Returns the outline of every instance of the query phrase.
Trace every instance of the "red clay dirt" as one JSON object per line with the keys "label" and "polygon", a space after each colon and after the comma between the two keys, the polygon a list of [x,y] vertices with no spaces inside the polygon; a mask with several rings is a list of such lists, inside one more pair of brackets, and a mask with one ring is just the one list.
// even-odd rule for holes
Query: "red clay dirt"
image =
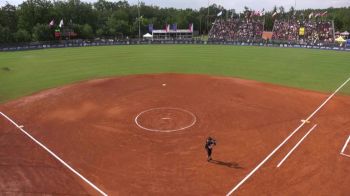
{"label": "red clay dirt", "polygon": [[[46,91],[1,105],[0,110],[20,124],[31,134],[105,192],[110,195],[225,195],[254,168],[300,124],[300,120],[310,115],[329,95],[308,91],[289,88],[245,80],[196,75],[160,74],[158,75],[139,75],[96,80],[84,82]],[[338,96],[333,99],[304,127],[235,192],[236,195],[350,195],[350,158],[340,155],[340,151],[350,133],[350,97]],[[1,194],[15,195],[20,194],[86,194],[97,195],[99,194],[33,142],[5,119],[0,117],[0,188]],[[186,129],[173,132],[161,132],[145,130],[136,125],[135,118],[142,112],[154,108],[175,108],[182,109],[194,114],[196,121],[194,125]],[[161,111],[141,114],[139,121],[144,127],[159,130],[178,129],[192,123],[193,119],[187,112]],[[319,125],[292,154],[280,168],[276,168],[277,164],[314,124]],[[214,150],[214,162],[207,162],[204,147],[205,138],[209,136],[214,137],[218,143]]]}

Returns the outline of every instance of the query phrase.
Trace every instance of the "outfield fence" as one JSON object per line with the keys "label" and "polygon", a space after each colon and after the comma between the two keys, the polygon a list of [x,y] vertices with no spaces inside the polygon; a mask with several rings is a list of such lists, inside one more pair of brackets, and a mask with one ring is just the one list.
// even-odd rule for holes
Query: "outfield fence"
{"label": "outfield fence", "polygon": [[204,41],[199,39],[167,40],[146,40],[131,39],[127,40],[101,40],[97,41],[83,40],[69,40],[49,42],[19,43],[21,44],[0,44],[0,51],[11,51],[32,50],[41,49],[56,48],[79,47],[99,46],[118,45],[139,45],[162,44],[183,44],[206,45],[224,45],[247,46],[273,47],[288,48],[301,48],[318,49],[325,50],[346,51],[350,51],[350,45],[341,47],[337,44],[333,43],[325,44],[310,45],[304,44],[291,43],[280,41],[266,41],[262,40],[248,41],[228,41],[214,40]]}

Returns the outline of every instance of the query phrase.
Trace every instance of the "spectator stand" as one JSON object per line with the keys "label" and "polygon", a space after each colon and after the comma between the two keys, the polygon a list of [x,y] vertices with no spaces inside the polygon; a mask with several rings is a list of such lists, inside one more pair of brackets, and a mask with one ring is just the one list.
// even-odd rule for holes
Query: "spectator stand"
{"label": "spectator stand", "polygon": [[250,12],[243,18],[232,18],[224,19],[220,18],[215,20],[211,29],[208,36],[210,41],[211,40],[236,41],[240,41],[253,42],[258,40],[262,40],[262,35],[264,31],[264,20],[261,16],[259,12],[259,14],[253,14],[257,12]]}
{"label": "spectator stand", "polygon": [[272,39],[278,41],[282,41],[290,43],[303,44],[321,45],[330,43],[334,43],[335,38],[334,25],[334,21],[310,20],[299,20],[295,19],[291,20],[278,20],[276,19],[274,23]]}
{"label": "spectator stand", "polygon": [[177,29],[177,25],[175,24],[174,23],[170,29],[170,25],[165,25],[165,29],[153,30],[152,28],[152,34],[153,40],[165,40],[170,39],[174,40],[191,39],[193,38],[193,24],[189,24],[189,28],[187,29]]}

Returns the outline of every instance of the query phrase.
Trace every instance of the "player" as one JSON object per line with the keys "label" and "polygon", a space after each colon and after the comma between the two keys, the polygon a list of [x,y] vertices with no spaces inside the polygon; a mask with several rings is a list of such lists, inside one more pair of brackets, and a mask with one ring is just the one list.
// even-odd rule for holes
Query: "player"
{"label": "player", "polygon": [[208,137],[205,144],[205,150],[206,148],[208,158],[207,159],[208,162],[212,160],[212,157],[211,157],[213,146],[216,145],[216,140],[210,137]]}

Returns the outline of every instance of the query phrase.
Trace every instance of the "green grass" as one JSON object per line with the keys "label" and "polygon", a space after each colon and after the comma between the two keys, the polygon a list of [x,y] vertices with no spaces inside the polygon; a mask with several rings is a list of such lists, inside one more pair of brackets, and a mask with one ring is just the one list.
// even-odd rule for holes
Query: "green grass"
{"label": "green grass", "polygon": [[[238,77],[248,79],[288,86],[326,92],[331,92],[350,76],[350,53],[346,52],[324,51],[319,50],[276,48],[196,45],[146,45],[142,46],[117,46],[74,48],[38,50],[33,51],[7,52],[0,53],[0,102],[4,102],[42,90],[68,84],[73,82],[95,78],[122,75],[156,73],[191,73]],[[350,87],[346,87],[342,93],[350,95]]]}

